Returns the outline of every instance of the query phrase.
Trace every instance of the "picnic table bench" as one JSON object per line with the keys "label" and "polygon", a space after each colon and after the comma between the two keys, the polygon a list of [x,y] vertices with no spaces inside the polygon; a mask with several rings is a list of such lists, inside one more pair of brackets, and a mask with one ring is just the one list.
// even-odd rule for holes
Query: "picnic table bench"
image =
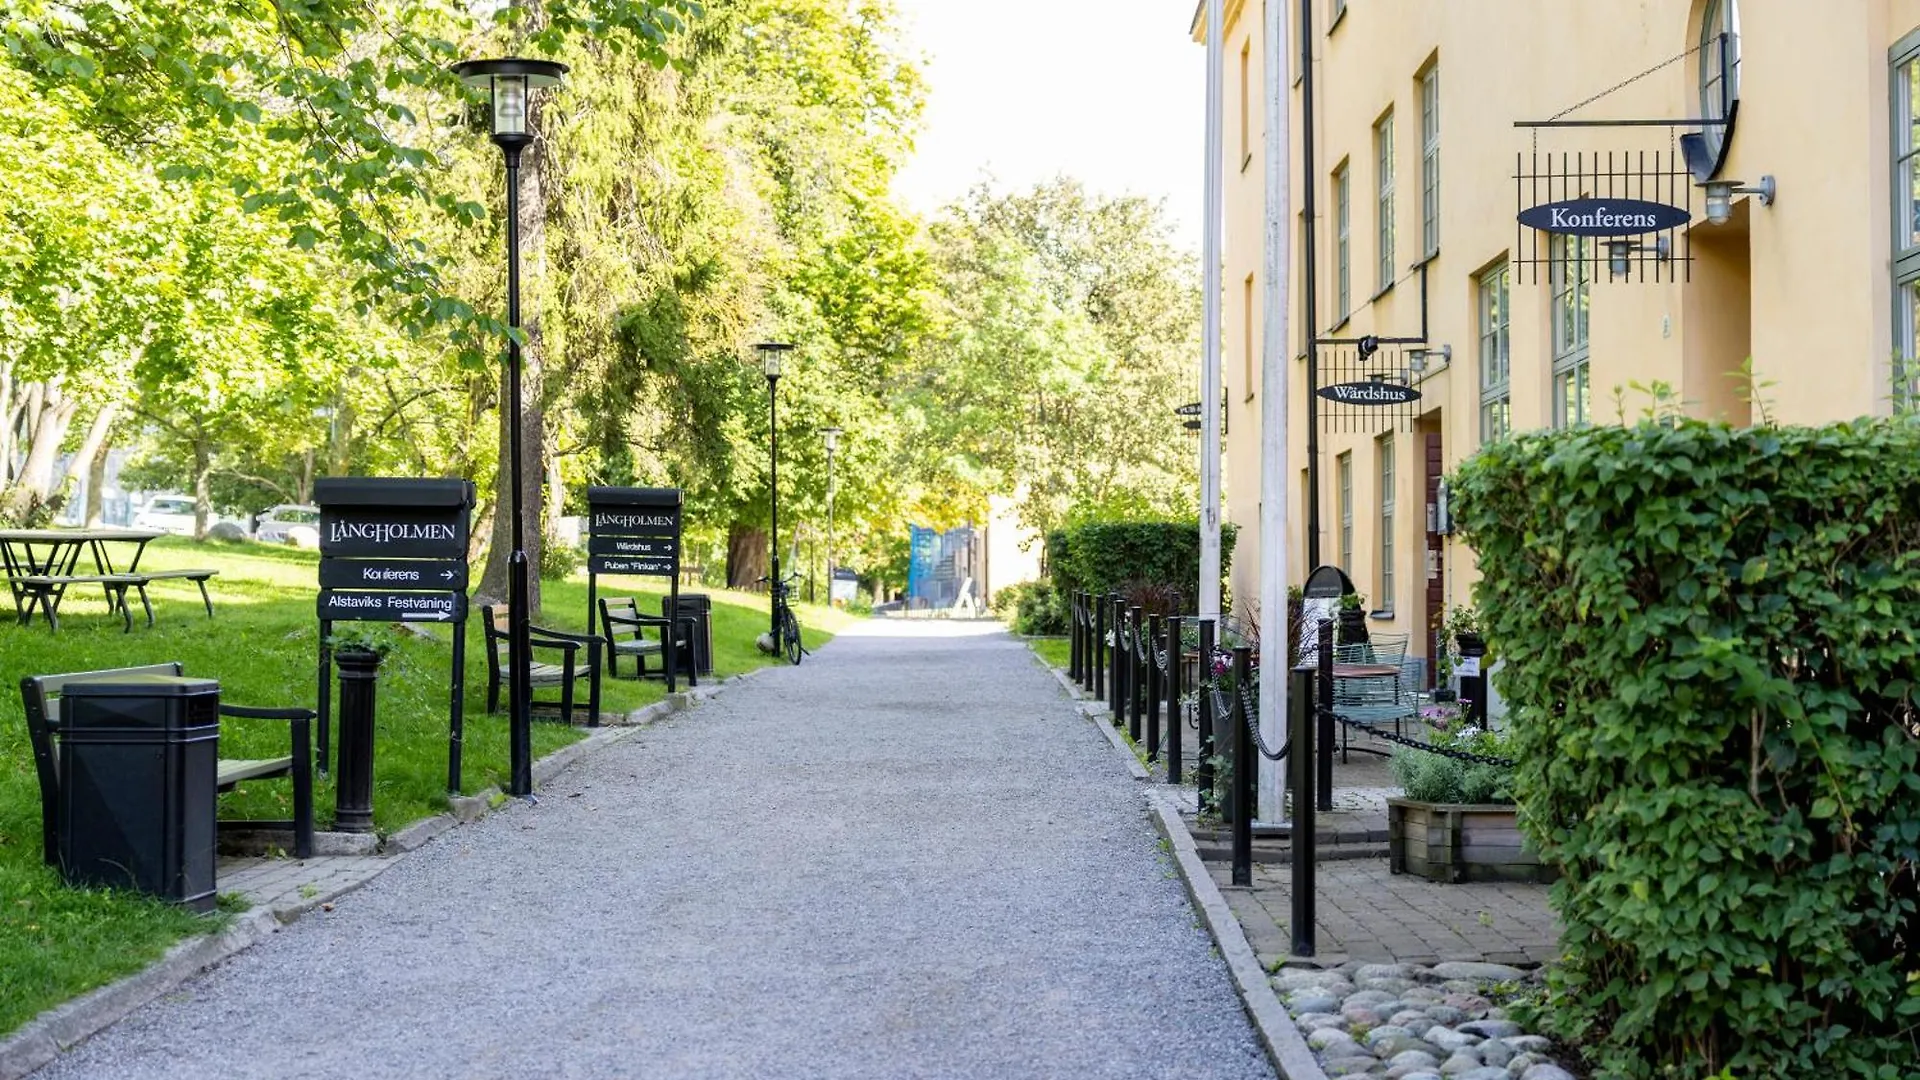
{"label": "picnic table bench", "polygon": [[[290,755],[264,759],[222,759],[217,762],[215,782],[217,792],[225,792],[246,781],[290,775],[293,787],[292,820],[222,820],[221,825],[292,830],[296,858],[308,858],[312,853],[314,830],[312,779],[311,725],[316,713],[304,708],[258,708],[221,703],[220,714],[225,718],[279,721],[289,723]],[[54,736],[60,725],[62,700],[65,688],[78,682],[148,675],[180,676],[184,673],[182,662],[170,662],[153,665],[23,678],[20,685],[30,741],[41,788],[43,819],[43,857],[49,866],[58,863],[59,812],[59,748]]]}
{"label": "picnic table bench", "polygon": [[[58,608],[68,589],[76,585],[98,585],[103,588],[111,611],[121,613],[127,633],[133,628],[128,592],[137,591],[150,628],[154,623],[154,612],[145,587],[156,580],[189,580],[198,587],[208,616],[214,615],[207,583],[219,571],[199,568],[140,571],[137,566],[148,542],[164,534],[154,530],[116,529],[77,529],[73,530],[0,530],[0,567],[4,567],[21,625],[29,624],[37,607],[45,614],[50,630],[58,630]],[[130,543],[137,545],[124,571],[115,568],[107,544]],[[80,556],[91,552],[93,573],[80,573]]]}

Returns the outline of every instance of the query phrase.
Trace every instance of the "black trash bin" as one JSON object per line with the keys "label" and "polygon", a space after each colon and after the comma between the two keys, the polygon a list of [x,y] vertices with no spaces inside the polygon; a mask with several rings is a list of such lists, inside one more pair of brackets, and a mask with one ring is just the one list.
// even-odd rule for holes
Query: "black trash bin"
{"label": "black trash bin", "polygon": [[211,911],[215,904],[216,795],[219,727],[218,683],[214,680],[160,675],[141,675],[77,682],[64,687],[60,728],[58,853],[63,875],[69,883],[136,889],[199,911]]}
{"label": "black trash bin", "polygon": [[669,617],[677,615],[690,621],[691,650],[680,650],[677,659],[676,675],[695,673],[703,677],[713,674],[712,654],[711,601],[709,595],[698,593],[683,593],[678,596],[678,608],[674,608],[673,597],[662,597],[661,604],[662,615]]}

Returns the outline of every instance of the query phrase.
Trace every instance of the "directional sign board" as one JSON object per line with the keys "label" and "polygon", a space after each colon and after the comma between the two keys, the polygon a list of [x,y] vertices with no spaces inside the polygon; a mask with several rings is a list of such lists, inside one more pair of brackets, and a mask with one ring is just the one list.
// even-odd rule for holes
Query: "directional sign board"
{"label": "directional sign board", "polygon": [[464,590],[468,583],[468,566],[464,560],[351,559],[334,557],[321,559],[319,581],[322,588],[335,589]]}
{"label": "directional sign board", "polygon": [[681,527],[682,496],[679,489],[594,487],[588,490],[589,516],[589,571],[593,574],[610,574],[677,577]]}
{"label": "directional sign board", "polygon": [[466,617],[466,598],[464,592],[370,592],[323,589],[318,603],[320,618],[331,621],[361,621],[448,622]]}
{"label": "directional sign board", "polygon": [[354,621],[443,624],[452,627],[448,790],[460,791],[463,718],[464,630],[467,611],[467,554],[475,487],[463,479],[323,478],[315,484],[315,501],[321,509],[318,614],[321,626],[319,701],[321,761],[325,764],[331,683],[329,634],[332,623]]}

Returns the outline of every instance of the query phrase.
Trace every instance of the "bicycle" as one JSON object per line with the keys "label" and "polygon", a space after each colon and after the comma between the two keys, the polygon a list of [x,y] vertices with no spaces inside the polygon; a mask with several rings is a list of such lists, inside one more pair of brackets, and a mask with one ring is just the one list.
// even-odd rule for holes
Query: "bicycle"
{"label": "bicycle", "polygon": [[791,584],[800,576],[797,572],[788,576],[782,582],[772,583],[770,577],[762,577],[757,580],[762,583],[770,583],[769,591],[772,603],[772,624],[775,629],[768,634],[772,644],[771,653],[777,657],[783,654],[791,664],[798,665],[809,652],[803,645],[799,624],[788,603],[788,597],[792,589]]}

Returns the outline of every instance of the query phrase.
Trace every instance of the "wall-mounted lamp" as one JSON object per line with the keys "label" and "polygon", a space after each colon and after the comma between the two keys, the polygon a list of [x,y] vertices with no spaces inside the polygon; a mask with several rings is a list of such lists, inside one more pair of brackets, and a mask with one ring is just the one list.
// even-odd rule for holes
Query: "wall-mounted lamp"
{"label": "wall-mounted lamp", "polygon": [[1761,176],[1757,186],[1742,186],[1739,181],[1712,181],[1700,185],[1705,191],[1705,214],[1707,222],[1717,225],[1728,223],[1732,216],[1732,199],[1737,194],[1755,194],[1762,206],[1771,206],[1776,194],[1775,178],[1770,174]]}
{"label": "wall-mounted lamp", "polygon": [[1664,234],[1657,236],[1653,244],[1639,244],[1623,239],[1610,239],[1605,242],[1607,250],[1610,275],[1614,277],[1626,276],[1631,271],[1631,257],[1635,254],[1653,254],[1661,263],[1670,260],[1672,250],[1671,239]]}
{"label": "wall-mounted lamp", "polygon": [[1408,350],[1408,362],[1410,371],[1415,374],[1424,373],[1433,359],[1444,365],[1451,362],[1451,347],[1448,343],[1435,346],[1417,346]]}

